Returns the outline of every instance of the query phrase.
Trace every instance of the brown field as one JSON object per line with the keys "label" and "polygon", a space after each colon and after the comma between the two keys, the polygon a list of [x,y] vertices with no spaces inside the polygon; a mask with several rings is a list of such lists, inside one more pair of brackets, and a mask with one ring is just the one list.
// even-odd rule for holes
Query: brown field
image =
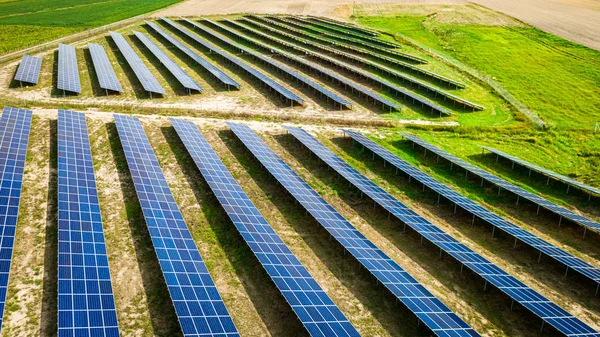
{"label": "brown field", "polygon": [[569,40],[600,50],[600,1],[596,0],[474,0],[470,1],[456,0],[360,0],[356,1],[344,0],[323,1],[307,0],[298,1],[292,0],[286,0],[264,1],[260,0],[248,1],[226,0],[189,0],[158,13],[157,16],[195,16],[215,14],[248,13],[282,13],[319,15],[330,16],[345,19],[352,15],[352,4],[360,5],[371,4],[413,4],[417,5],[428,4],[465,4],[470,2],[478,4],[509,15],[538,28]]}

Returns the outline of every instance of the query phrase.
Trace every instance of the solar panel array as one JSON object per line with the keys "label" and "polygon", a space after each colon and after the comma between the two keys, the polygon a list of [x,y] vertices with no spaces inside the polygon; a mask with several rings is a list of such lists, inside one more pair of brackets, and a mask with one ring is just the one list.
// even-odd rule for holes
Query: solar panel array
{"label": "solar panel array", "polygon": [[58,110],[58,285],[58,337],[93,337],[97,336],[119,337],[119,330],[101,216],[95,179],[93,163],[85,115],[82,113],[64,110]]}
{"label": "solar panel array", "polygon": [[3,322],[10,271],[13,253],[15,235],[19,209],[24,170],[32,117],[32,111],[10,107],[4,107],[0,120],[0,331]]}
{"label": "solar panel array", "polygon": [[92,43],[88,43],[88,47],[91,55],[95,71],[98,78],[99,84],[102,89],[118,92],[123,92],[122,87],[113,68],[111,63],[103,47],[100,45]]}
{"label": "solar panel array", "polygon": [[226,123],[250,151],[277,180],[329,233],[334,238],[392,293],[428,327],[438,336],[480,336],[476,332],[382,251],[364,236],[349,222],[322,198],[279,157],[247,126],[231,123]]}
{"label": "solar panel array", "polygon": [[503,157],[513,162],[523,166],[530,170],[538,172],[555,179],[561,181],[570,186],[575,186],[591,194],[600,195],[600,188],[593,187],[552,171],[539,166],[533,164],[514,156],[508,154],[499,150],[486,146],[482,146],[482,148],[491,152],[498,156]]}
{"label": "solar panel array", "polygon": [[57,88],[61,90],[77,93],[81,93],[80,77],[79,76],[77,60],[75,48],[73,46],[62,44],[59,44],[58,61],[58,69]]}
{"label": "solar panel array", "polygon": [[29,55],[24,55],[15,75],[14,80],[34,84],[38,84],[39,78],[41,68],[42,58],[38,57],[34,57]]}
{"label": "solar panel array", "polygon": [[166,92],[144,63],[121,34],[111,31],[109,33],[120,51],[135,74],[145,91],[151,93],[166,94]]}
{"label": "solar panel array", "polygon": [[[405,75],[393,69],[356,55],[339,50],[339,47],[345,48],[361,54],[371,56],[413,72],[421,76],[426,77],[457,88],[464,88],[465,84],[448,78],[408,63],[391,58],[387,56],[356,48],[334,44],[335,48],[330,46],[331,42],[324,40],[326,44],[311,41],[264,24],[263,23],[242,18],[241,20],[245,21],[274,33],[323,51],[340,56],[352,62],[358,62],[370,67],[376,68],[384,72],[412,83],[456,101],[480,109],[480,106],[474,104],[466,100],[426,84],[410,76]],[[335,60],[307,49],[292,43],[289,47],[303,52],[309,55],[324,59],[334,63]],[[271,35],[267,35],[248,27],[247,29],[268,39],[277,40]],[[279,26],[276,22],[264,18],[263,21]],[[299,34],[303,32],[286,26],[286,28]],[[278,43],[287,43],[287,42],[277,39]],[[314,38],[320,41],[322,39]]]}
{"label": "solar panel array", "polygon": [[193,160],[229,217],[264,268],[305,327],[312,336],[360,336],[352,325],[273,229],[241,188],[195,125],[191,122],[178,119],[170,119],[175,129]]}
{"label": "solar panel array", "polygon": [[369,40],[377,36],[370,32],[367,33],[359,30],[354,29],[350,29],[346,26],[342,26],[334,25],[328,22],[319,20],[309,17],[304,17],[300,18],[303,22],[318,26],[326,29],[335,31],[343,34],[348,35],[359,38],[365,38]]}
{"label": "solar panel array", "polygon": [[330,24],[355,30],[360,31],[364,33],[369,34],[373,36],[379,36],[380,34],[379,32],[361,27],[355,25],[350,23],[342,22],[325,17],[311,16],[309,16],[311,19]]}
{"label": "solar panel array", "polygon": [[[402,95],[405,99],[412,100],[412,104],[419,104],[423,107],[427,106],[432,112],[435,111],[441,114],[450,115],[454,114],[451,111],[427,99],[412,93],[390,82],[352,65],[342,62],[328,56],[305,49],[304,49],[307,54],[318,58],[338,67],[346,70],[372,82],[391,90],[396,94]],[[281,40],[276,38],[270,37],[271,40],[281,43]],[[278,31],[277,33],[284,34]]]}
{"label": "solar panel array", "polygon": [[189,90],[194,90],[202,92],[204,89],[199,85],[176,63],[155,44],[150,39],[140,32],[134,31],[133,33],[150,51],[169,71],[180,83],[183,87]]}
{"label": "solar panel array", "polygon": [[[219,39],[223,42],[235,48],[237,48],[261,61],[266,63],[308,86],[328,98],[341,105],[351,108],[353,104],[349,101],[324,87],[318,83],[308,78],[288,67],[256,52],[247,48],[241,46],[228,39],[223,38],[205,29],[206,33]],[[215,26],[233,35],[237,38],[241,37],[251,42],[253,39],[236,32],[222,25],[207,19],[205,21],[209,22]],[[260,43],[257,40],[256,43]]]}
{"label": "solar panel array", "polygon": [[445,232],[403,204],[387,192],[360,173],[322,144],[305,130],[292,127],[285,127],[291,134],[339,174],[378,204],[432,243],[496,287],[562,333],[569,336],[600,336],[595,330],[534,290],[480,255]]}
{"label": "solar panel array", "polygon": [[210,275],[171,192],[168,184],[141,124],[137,118],[123,115],[114,115],[118,132],[135,188],[161,269],[184,336],[188,337],[211,336],[229,337],[240,336]]}
{"label": "solar panel array", "polygon": [[[428,63],[428,61],[422,58],[395,50],[383,49],[375,52],[361,47],[345,44],[330,40],[321,36],[308,34],[302,30],[268,18],[257,16],[249,15],[240,19],[243,20],[252,19],[252,22],[261,24],[266,23],[279,28],[296,33],[296,35],[291,34],[290,33],[290,38],[300,40],[303,36],[311,39],[305,42],[311,44],[313,40],[318,41],[320,46],[327,45],[332,45],[338,48],[348,50],[373,57],[393,63],[402,62],[396,59],[398,58],[422,64]],[[279,30],[283,34],[289,34],[287,32]],[[265,26],[272,29],[273,27],[269,26]]]}
{"label": "solar panel array", "polygon": [[503,218],[441,183],[381,146],[360,133],[349,130],[342,130],[355,141],[359,143],[391,164],[395,167],[457,205],[458,206],[490,224],[541,252],[551,257],[557,261],[589,278],[600,285],[600,269],[593,266],[586,262],[540,238]]}
{"label": "solar panel array", "polygon": [[353,25],[346,23],[339,22],[337,21],[322,17],[308,16],[308,19],[314,22],[322,23],[332,27],[337,27],[343,29],[345,31],[358,32],[371,37],[380,35],[378,32],[371,30],[366,29]]}
{"label": "solar panel array", "polygon": [[170,43],[184,53],[198,64],[207,71],[211,73],[215,77],[224,84],[232,87],[240,88],[242,84],[240,84],[215,66],[196,53],[179,41],[165,31],[153,22],[145,21],[145,23]]}
{"label": "solar panel array", "polygon": [[[230,55],[221,49],[208,42],[179,25],[170,20],[165,18],[160,18],[171,27],[177,30],[204,47],[210,51],[217,53],[221,57],[234,64],[274,90],[283,97],[289,100],[303,103],[305,100],[300,97],[282,85],[234,56]],[[189,20],[183,19],[192,25],[197,26],[197,24]]]}
{"label": "solar panel array", "polygon": [[372,40],[368,38],[359,38],[342,33],[338,31],[333,31],[320,27],[314,23],[310,22],[307,22],[300,18],[299,17],[288,17],[275,17],[276,19],[302,28],[328,37],[334,39],[370,47],[394,49],[400,47],[400,46],[394,43],[374,38]]}
{"label": "solar panel array", "polygon": [[[334,72],[308,61],[303,58],[284,51],[273,46],[256,40],[243,34],[234,31],[223,26],[218,25],[229,32],[237,38],[242,38],[262,48],[267,49],[274,53],[281,55],[287,59],[295,62],[300,65],[311,69],[320,75],[324,75],[338,82],[339,84],[350,87],[351,89],[363,94],[377,102],[394,109],[401,110],[401,106],[385,98],[369,89],[358,84]],[[225,19],[224,21],[241,29],[252,31],[254,33],[261,36],[270,37],[270,36],[264,34],[238,22]],[[285,46],[292,45],[282,41],[277,41]]]}
{"label": "solar panel array", "polygon": [[[187,22],[191,24],[196,28],[209,35],[231,46],[238,48],[243,53],[247,53],[273,66],[293,77],[298,80],[302,80],[305,79],[305,83],[309,85],[315,85],[320,86],[313,82],[309,80],[304,78],[303,76],[284,66],[279,65],[275,62],[267,58],[263,57],[259,54],[254,52],[218,35],[208,29],[197,23],[187,19],[183,19]],[[277,83],[281,88],[286,90],[290,100],[300,102],[304,102],[304,99],[294,93],[281,85]],[[273,81],[265,75],[261,73],[261,76],[268,80]]]}
{"label": "solar panel array", "polygon": [[600,233],[600,224],[553,203],[519,187],[503,179],[496,176],[438,148],[415,136],[403,134],[404,137],[428,150],[474,174],[479,176],[484,179],[519,196],[532,202],[558,215],[562,218],[566,218],[584,227],[586,231],[590,229]]}

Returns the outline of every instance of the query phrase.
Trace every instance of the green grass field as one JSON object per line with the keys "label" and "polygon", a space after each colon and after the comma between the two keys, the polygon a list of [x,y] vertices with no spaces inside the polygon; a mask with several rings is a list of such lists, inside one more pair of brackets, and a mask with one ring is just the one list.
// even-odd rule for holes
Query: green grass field
{"label": "green grass field", "polygon": [[103,1],[95,0],[55,0],[51,1],[41,0],[24,0],[22,1],[0,1],[0,55],[47,41],[71,34],[118,21],[155,10],[182,1],[180,0],[107,0]]}
{"label": "green grass field", "polygon": [[[525,105],[540,115],[549,126],[564,129],[579,129],[591,131],[600,120],[600,52],[565,40],[521,23],[494,12],[486,11],[475,5],[466,6],[398,6],[383,15],[379,12],[370,12],[367,7],[357,11],[357,19],[359,23],[388,33],[404,35],[430,47],[436,52],[446,54],[468,65],[493,78]],[[477,12],[477,20],[468,18],[470,12]],[[483,11],[485,18],[481,19]]]}

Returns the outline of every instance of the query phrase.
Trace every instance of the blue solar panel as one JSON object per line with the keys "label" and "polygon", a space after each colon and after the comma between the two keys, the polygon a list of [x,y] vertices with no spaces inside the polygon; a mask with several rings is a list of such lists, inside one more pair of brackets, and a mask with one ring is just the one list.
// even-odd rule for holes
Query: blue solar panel
{"label": "blue solar panel", "polygon": [[428,150],[474,174],[492,183],[513,193],[538,205],[538,213],[540,206],[560,216],[561,222],[563,217],[572,221],[584,227],[584,236],[588,228],[600,233],[600,223],[586,218],[536,195],[521,188],[480,168],[440,149],[428,143],[417,137],[411,135],[403,134],[404,137]]}
{"label": "blue solar panel", "polygon": [[102,89],[118,92],[123,92],[122,87],[113,68],[111,63],[103,47],[100,45],[92,43],[88,43],[88,47],[91,55],[95,71],[98,78],[99,84]]}
{"label": "blue solar panel", "polygon": [[28,142],[32,117],[32,111],[10,107],[4,107],[0,120],[0,244],[0,330],[2,326],[11,264],[13,251],[15,234],[17,222]]}
{"label": "blue solar panel", "polygon": [[497,287],[514,300],[533,312],[549,324],[566,335],[581,336],[600,336],[600,335],[589,326],[517,279],[454,238],[403,204],[390,194],[374,183],[352,167],[303,129],[291,127],[285,127],[289,132],[335,171],[385,209],[432,243],[480,276],[487,282]]}
{"label": "blue solar panel", "polygon": [[305,327],[312,336],[360,336],[352,325],[273,229],[241,188],[195,125],[191,122],[177,119],[170,119],[183,143],[213,192],[244,239]]}
{"label": "blue solar panel", "polygon": [[240,336],[233,322],[197,248],[190,232],[177,205],[149,141],[138,118],[115,114],[114,116],[118,132],[137,194],[163,275],[184,336],[189,337],[206,336],[235,337]]}
{"label": "blue solar panel", "polygon": [[134,31],[134,34],[169,71],[181,84],[185,88],[189,90],[194,90],[202,92],[203,88],[199,85],[176,63],[167,55],[155,44],[150,39],[140,32]]}
{"label": "blue solar panel", "polygon": [[40,72],[41,68],[42,58],[38,57],[34,57],[29,55],[24,55],[15,75],[14,80],[33,84],[38,84]]}
{"label": "blue solar panel", "polygon": [[119,331],[104,235],[86,119],[83,113],[64,110],[58,110],[58,284],[58,337],[119,337]]}
{"label": "blue solar panel", "polygon": [[326,23],[344,28],[346,28],[357,31],[373,36],[379,36],[380,34],[379,32],[361,27],[348,23],[335,20],[325,17],[309,16],[311,20],[315,20]]}
{"label": "blue solar panel", "polygon": [[153,22],[145,21],[145,23],[170,43],[188,56],[223,83],[226,85],[233,86],[238,88],[242,86],[236,81],[215,66],[187,47],[182,43],[166,32],[161,28]]}
{"label": "blue solar panel", "polygon": [[[451,111],[425,98],[415,94],[390,82],[372,74],[362,69],[344,62],[339,61],[334,58],[301,47],[297,47],[294,49],[298,49],[302,48],[306,54],[318,58],[338,67],[345,69],[350,72],[358,75],[362,78],[367,79],[381,86],[392,90],[395,94],[399,94],[406,99],[412,100],[413,104],[419,104],[423,107],[427,106],[431,111],[435,111],[440,114],[451,115]],[[396,72],[388,68],[389,70],[394,72],[394,75],[399,77],[401,76],[408,80],[408,76]],[[282,41],[273,37],[267,37],[270,39],[279,43]],[[416,82],[423,86],[429,86],[421,82],[415,79]],[[275,31],[279,34],[286,35],[283,31]],[[272,29],[266,29],[272,32]],[[266,37],[264,34],[261,35]]]}
{"label": "blue solar panel", "polygon": [[528,245],[553,258],[557,261],[589,278],[598,284],[596,293],[600,287],[600,270],[584,261],[525,230],[494,213],[443,184],[418,169],[360,133],[349,130],[342,130],[354,140],[358,142],[406,174],[415,179],[446,198],[465,210],[521,241]]}
{"label": "blue solar panel", "polygon": [[[482,148],[495,154],[499,157],[503,157],[511,161],[527,168],[531,171],[535,171],[543,174],[549,177],[548,178],[547,185],[551,178],[561,181],[569,186],[575,186],[589,193],[590,199],[592,193],[600,196],[600,189],[580,182],[566,176],[556,173],[552,171],[528,162],[519,158],[490,147],[482,146]],[[567,188],[567,194],[569,189]]]}
{"label": "blue solar panel", "polygon": [[[299,64],[304,67],[309,68],[317,72],[321,75],[325,75],[342,85],[363,94],[377,102],[394,109],[401,110],[401,106],[387,99],[373,91],[359,84],[340,75],[336,72],[329,70],[303,58],[284,51],[273,46],[256,40],[244,35],[232,31],[232,33],[263,48],[266,48],[286,58]],[[278,39],[235,21],[227,20],[223,20],[237,27],[251,32],[285,46],[298,50],[307,54],[314,53],[309,50],[291,43]]]}
{"label": "blue solar panel", "polygon": [[[205,48],[216,53],[225,59],[234,64],[271,88],[285,98],[293,102],[295,101],[300,103],[304,102],[304,100],[284,86],[242,61],[238,58],[227,53],[221,49],[199,37],[181,26],[170,20],[165,18],[160,18],[167,24],[201,45]],[[184,18],[188,22],[196,26],[197,24]]]}
{"label": "blue solar panel", "polygon": [[111,31],[110,34],[113,40],[135,74],[145,91],[150,93],[167,94],[158,81],[139,57],[121,34]]}
{"label": "blue solar panel", "polygon": [[[351,102],[329,90],[321,85],[303,75],[288,67],[248,48],[246,48],[228,39],[226,39],[206,29],[204,31],[208,34],[217,38],[221,41],[250,55],[261,61],[270,65],[278,70],[283,72],[306,85],[337,103],[343,105],[350,107],[353,106]],[[224,30],[233,35],[237,38],[242,37],[247,40],[250,40],[258,44],[261,44],[259,42],[247,37],[213,21],[206,19],[204,20],[219,28]]]}
{"label": "blue solar panel", "polygon": [[81,92],[80,78],[79,76],[76,52],[75,48],[73,46],[62,44],[59,44],[58,61],[58,69],[57,88],[61,90],[77,93]]}
{"label": "blue solar panel", "polygon": [[438,336],[480,336],[469,325],[462,320],[388,256],[371,242],[329,204],[322,198],[279,157],[247,126],[231,123],[226,123],[250,151],[277,180],[329,233],[334,238],[401,302],[410,310]]}

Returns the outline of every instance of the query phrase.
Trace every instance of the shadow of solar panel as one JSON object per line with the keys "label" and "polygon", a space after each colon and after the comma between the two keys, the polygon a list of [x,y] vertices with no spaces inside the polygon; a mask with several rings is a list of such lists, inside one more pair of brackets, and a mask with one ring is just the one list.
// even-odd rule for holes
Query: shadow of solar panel
{"label": "shadow of solar panel", "polygon": [[100,45],[92,43],[88,43],[88,47],[91,55],[95,71],[101,88],[107,90],[118,92],[124,92],[110,61],[103,47]]}
{"label": "shadow of solar panel", "polygon": [[165,91],[158,81],[139,57],[121,34],[111,31],[109,33],[120,51],[123,55],[144,89],[149,93],[156,93],[164,95]]}
{"label": "shadow of solar panel", "polygon": [[291,127],[285,127],[290,133],[312,152],[344,178],[386,210],[432,243],[480,276],[488,283],[494,285],[514,300],[528,309],[558,330],[567,335],[600,336],[589,326],[514,277],[503,270],[422,217],[352,167],[303,129]]}
{"label": "shadow of solar panel", "polygon": [[540,206],[560,216],[560,223],[563,217],[576,223],[584,227],[584,237],[588,228],[596,232],[600,232],[600,224],[595,221],[588,219],[565,208],[555,204],[539,196],[525,190],[521,188],[474,165],[434,146],[417,137],[403,133],[403,137],[419,145],[425,149],[430,151],[456,165],[486,180],[502,189],[502,188],[515,194],[538,205],[538,214]]}
{"label": "shadow of solar panel", "polygon": [[156,45],[150,39],[140,32],[134,31],[134,34],[169,71],[181,84],[185,88],[189,91],[193,90],[201,92],[203,91],[203,88],[199,85],[177,64]]}
{"label": "shadow of solar panel", "polygon": [[593,266],[512,223],[448,187],[418,169],[360,133],[349,130],[342,130],[355,141],[362,145],[388,162],[401,171],[420,182],[439,194],[475,216],[485,221],[539,251],[546,254],[567,267],[572,269],[582,274],[597,283],[597,293],[600,286],[600,269]]}
{"label": "shadow of solar panel", "polygon": [[567,194],[571,185],[579,188],[589,193],[589,197],[588,200],[591,199],[591,195],[594,194],[600,196],[600,189],[583,183],[563,175],[561,175],[552,171],[539,166],[535,165],[524,160],[501,151],[490,147],[484,146],[480,146],[484,149],[488,151],[497,155],[497,158],[502,157],[520,165],[530,170],[546,175],[548,178],[548,185],[551,177],[562,182],[568,185]]}
{"label": "shadow of solar panel", "polygon": [[[341,105],[351,107],[352,103],[336,94],[312,80],[286,66],[248,48],[246,48],[228,39],[226,39],[216,34],[209,30],[205,30],[205,32],[225,43],[240,50],[244,53],[251,55],[255,58],[267,64],[299,81],[335,102]],[[205,21],[224,30],[233,35],[237,38],[241,37],[254,43],[260,45],[261,43],[238,33],[230,29],[211,20],[205,19]]]}
{"label": "shadow of solar panel", "polygon": [[0,331],[3,322],[9,278],[9,274],[12,260],[15,236],[23,179],[32,115],[32,111],[5,106],[0,117],[0,240],[1,244],[0,249]]}
{"label": "shadow of solar panel", "polygon": [[365,268],[428,327],[438,336],[480,336],[472,328],[455,314],[394,261],[372,243],[318,194],[303,180],[278,156],[270,149],[266,143],[247,126],[228,122],[227,124],[235,134],[250,151],[275,178],[328,232],[337,241]]}
{"label": "shadow of solar panel", "polygon": [[[285,87],[239,59],[227,53],[221,49],[195,35],[188,30],[170,20],[165,18],[160,18],[166,23],[173,28],[177,30],[209,50],[216,53],[225,59],[234,64],[274,90],[280,95],[293,103],[294,102],[304,103],[304,99],[303,99]],[[194,22],[183,18],[183,20],[193,25],[202,29],[203,28]]]}
{"label": "shadow of solar panel", "polygon": [[192,122],[175,119],[170,120],[190,155],[220,203],[242,236],[309,333],[313,336],[360,336],[352,325],[273,229],[245,193],[197,128]]}
{"label": "shadow of solar panel", "polygon": [[240,84],[215,66],[187,47],[182,43],[166,32],[153,22],[145,21],[145,23],[170,43],[188,56],[210,73],[225,85],[232,86],[239,88],[242,86]]}
{"label": "shadow of solar panel", "polygon": [[38,83],[41,68],[42,58],[38,57],[28,56],[30,55],[24,55],[15,75],[14,80],[21,82],[29,83],[34,85]]}
{"label": "shadow of solar panel", "polygon": [[115,114],[114,118],[134,185],[163,275],[184,336],[189,337],[211,337],[215,336],[226,337],[237,337],[239,334],[210,275],[179,209],[141,124],[137,118]]}
{"label": "shadow of solar panel", "polygon": [[73,46],[62,44],[59,44],[58,63],[58,69],[57,88],[61,90],[77,93],[81,93],[81,88],[77,62],[76,51]]}
{"label": "shadow of solar panel", "polygon": [[119,331],[114,297],[110,274],[91,151],[85,114],[66,110],[58,109],[58,291],[58,337],[93,337],[97,336],[118,337]]}
{"label": "shadow of solar panel", "polygon": [[[223,26],[219,26],[235,35],[253,43],[258,46],[265,48],[305,67],[312,69],[320,74],[325,75],[335,80],[345,87],[350,87],[351,89],[363,94],[377,102],[394,109],[401,110],[401,106],[385,98],[369,89],[341,76],[334,72],[306,60],[305,59],[286,52],[273,46],[256,40],[246,35],[235,32]],[[240,28],[274,41],[285,46],[310,54],[312,51],[286,42],[275,38],[235,21],[225,19],[224,21],[234,25]],[[345,101],[351,103],[351,102],[344,100],[339,100],[338,103],[348,105],[348,103],[342,103]]]}

